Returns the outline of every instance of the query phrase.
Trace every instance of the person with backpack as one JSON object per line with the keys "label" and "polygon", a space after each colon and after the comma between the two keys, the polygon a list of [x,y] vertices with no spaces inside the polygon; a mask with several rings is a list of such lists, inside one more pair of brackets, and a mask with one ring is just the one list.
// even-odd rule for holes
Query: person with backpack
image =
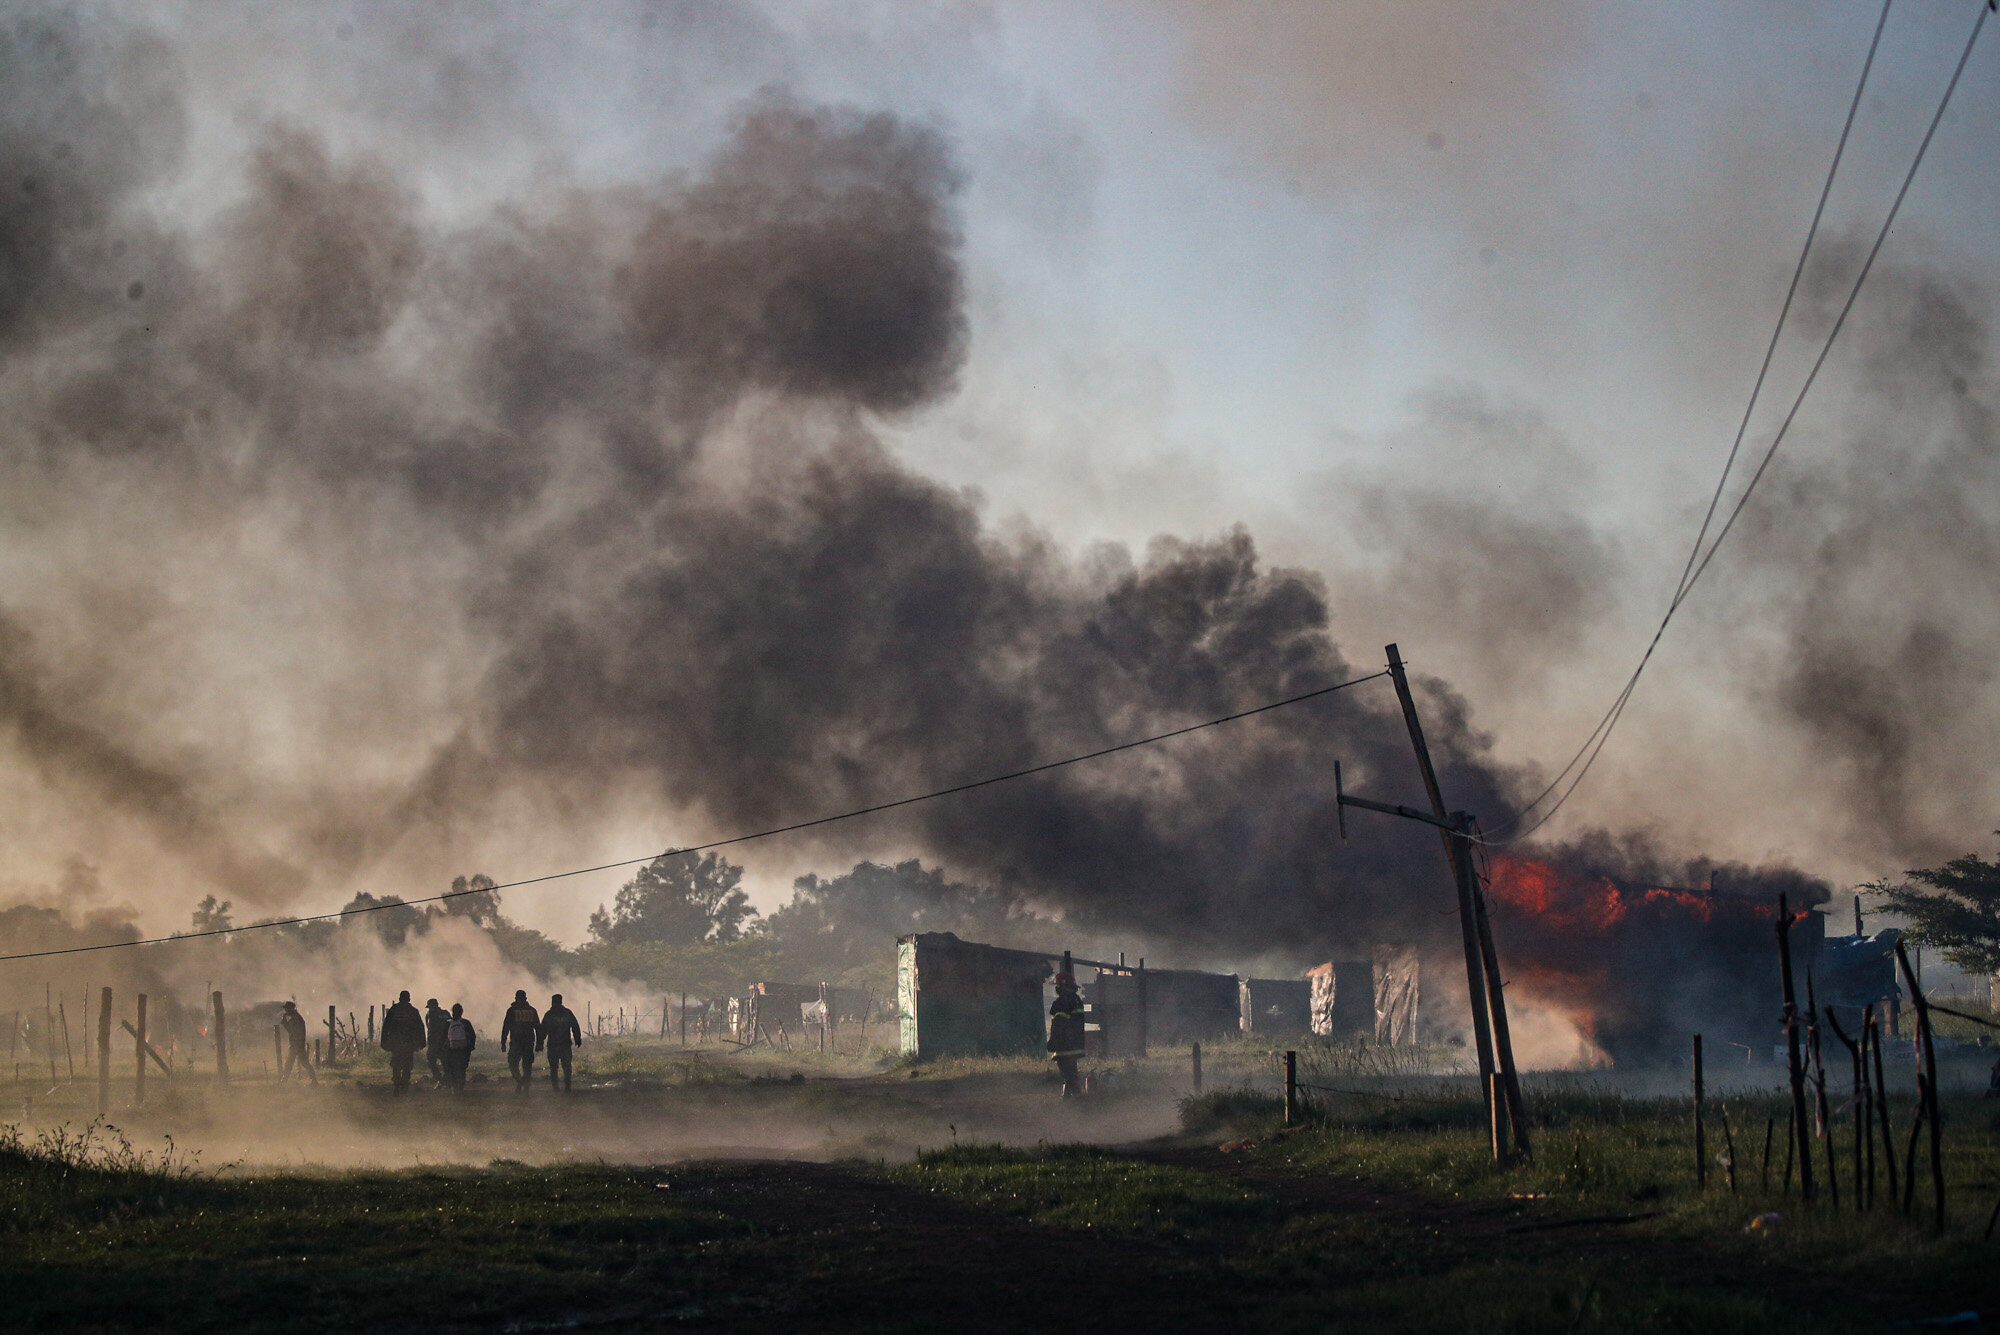
{"label": "person with backpack", "polygon": [[[581,1028],[574,1014],[564,1005],[561,994],[553,994],[541,1021],[539,1046],[546,1048],[548,1072],[552,1088],[567,1093],[571,1089],[572,1049],[582,1045]],[[558,1086],[557,1071],[561,1067],[561,1081]]]}
{"label": "person with backpack", "polygon": [[427,1065],[437,1086],[442,1087],[446,1084],[444,1058],[447,1050],[446,1031],[451,1018],[434,997],[427,1000],[424,1017],[426,1031],[426,1051]]}
{"label": "person with backpack", "polygon": [[504,1014],[501,1026],[500,1043],[518,1092],[526,1094],[531,1081],[535,1054],[539,1046],[540,1015],[528,1000],[525,990],[517,990],[514,1000]]}
{"label": "person with backpack", "polygon": [[454,1002],[446,1029],[446,1046],[444,1064],[448,1087],[462,1094],[465,1088],[467,1068],[477,1040],[476,1033],[471,1021],[464,1017],[462,1004]]}
{"label": "person with backpack", "polygon": [[390,1055],[393,1094],[400,1095],[408,1090],[416,1052],[426,1047],[427,1036],[424,1019],[411,1002],[409,992],[405,990],[399,994],[399,1000],[384,1011],[380,1033],[381,1045]]}

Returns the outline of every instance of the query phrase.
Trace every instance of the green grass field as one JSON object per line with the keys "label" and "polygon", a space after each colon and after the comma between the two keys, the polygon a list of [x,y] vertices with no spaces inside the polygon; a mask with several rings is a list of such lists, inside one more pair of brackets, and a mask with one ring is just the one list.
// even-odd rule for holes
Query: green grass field
{"label": "green grass field", "polygon": [[[1463,1080],[1316,1052],[1312,1072],[1355,1093],[1316,1095],[1301,1127],[1281,1129],[1265,1049],[1219,1044],[1210,1067],[1234,1078],[1198,1097],[1187,1094],[1184,1052],[1110,1071],[1087,1105],[1061,1105],[1043,1067],[1006,1061],[915,1068],[859,1053],[849,1062],[779,1053],[748,1063],[631,1043],[601,1047],[573,1099],[526,1098],[491,1080],[461,1101],[437,1094],[390,1101],[369,1062],[319,1087],[181,1088],[151,1103],[131,1144],[71,1121],[15,1130],[0,1145],[0,1327],[67,1331],[516,1330],[1015,1330],[1039,1322],[1106,1321],[1137,1329],[1570,1332],[1885,1330],[1970,1309],[2000,1312],[2000,1243],[1980,1236],[2000,1189],[2000,1106],[1963,1093],[1947,1102],[1951,1223],[1941,1236],[1928,1227],[1928,1190],[1905,1219],[1879,1176],[1876,1207],[1856,1212],[1844,1156],[1841,1211],[1759,1182],[1763,1119],[1783,1106],[1765,1091],[1729,1092],[1711,1105],[1712,1151],[1722,1154],[1721,1109],[1737,1136],[1737,1190],[1715,1164],[1706,1192],[1695,1189],[1686,1099],[1619,1096],[1599,1077],[1532,1080],[1536,1156],[1495,1170]],[[229,1109],[250,1122],[282,1118],[348,1126],[343,1144],[458,1128],[457,1159],[402,1168],[288,1167],[220,1159]],[[661,1127],[693,1128],[712,1142],[775,1140],[769,1128],[798,1128],[797,1144],[717,1153],[672,1142]],[[170,1148],[159,1132],[174,1117],[190,1124]],[[472,1160],[482,1141],[506,1152]]]}

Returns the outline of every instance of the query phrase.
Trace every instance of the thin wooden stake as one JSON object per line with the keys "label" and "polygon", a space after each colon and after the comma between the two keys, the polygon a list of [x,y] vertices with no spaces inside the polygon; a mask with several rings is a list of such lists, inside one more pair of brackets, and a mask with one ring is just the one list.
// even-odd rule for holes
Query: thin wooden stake
{"label": "thin wooden stake", "polygon": [[1727,1112],[1726,1101],[1719,1105],[1725,1139],[1725,1158],[1724,1162],[1725,1176],[1728,1188],[1733,1196],[1737,1190],[1736,1157],[1733,1142],[1733,1135]]}
{"label": "thin wooden stake", "polygon": [[1296,1124],[1297,1104],[1296,1063],[1296,1050],[1287,1050],[1284,1054],[1284,1069],[1285,1075],[1283,1120],[1286,1127]]}
{"label": "thin wooden stake", "polygon": [[58,1002],[58,1011],[64,1042],[65,1056],[68,1073],[69,1083],[73,1084],[75,1080],[74,1057],[71,1045],[65,1010],[62,1002]]}
{"label": "thin wooden stake", "polygon": [[108,1114],[110,1094],[110,1070],[111,1014],[114,994],[110,987],[103,987],[101,991],[98,1021],[97,1042],[99,1101],[99,1116]]}
{"label": "thin wooden stake", "polygon": [[226,1030],[226,1014],[223,994],[219,989],[211,993],[212,1015],[212,1030],[218,1083],[227,1083],[229,1076]]}
{"label": "thin wooden stake", "polygon": [[[1797,1006],[1789,940],[1791,921],[1787,895],[1778,895],[1777,941],[1779,950],[1790,1090],[1792,1107],[1788,1163],[1796,1149],[1802,1199],[1809,1201],[1813,1198],[1811,1163],[1811,1137],[1805,1101],[1805,1074],[1802,1060],[1800,1018]],[[1788,1168],[1786,1185],[1789,1190],[1790,1173]]]}
{"label": "thin wooden stake", "polygon": [[146,1039],[148,998],[146,994],[138,994],[136,1001],[137,1024],[130,1029],[136,1041],[135,1056],[135,1103],[143,1104],[145,1089],[146,1061],[148,1046]]}
{"label": "thin wooden stake", "polygon": [[1914,1198],[1915,1156],[1919,1133],[1925,1120],[1928,1102],[1923,1086],[1923,1077],[1920,1072],[1917,1078],[1918,1095],[1904,1157],[1903,1173],[1904,1177],[1901,1211],[1906,1217],[1910,1215]]}
{"label": "thin wooden stake", "polygon": [[1888,1102],[1887,1085],[1883,1066],[1881,1021],[1877,1016],[1873,1036],[1873,1088],[1876,1118],[1879,1126],[1883,1163],[1886,1170],[1890,1200],[1893,1207],[1900,1195],[1896,1153]]}
{"label": "thin wooden stake", "polygon": [[1941,1111],[1939,1103],[1933,1032],[1931,1027],[1928,1001],[1923,994],[1919,978],[1912,970],[1903,942],[1899,940],[1896,947],[1899,962],[1909,986],[1916,1011],[1919,1051],[1922,1062],[1922,1079],[1920,1091],[1928,1109],[1928,1148],[1934,1191],[1934,1228],[1941,1233],[1946,1225],[1946,1191],[1941,1152]]}
{"label": "thin wooden stake", "polygon": [[1815,1093],[1816,1137],[1824,1146],[1827,1158],[1829,1196],[1833,1212],[1838,1213],[1840,1206],[1838,1160],[1826,1091],[1826,1077],[1819,1023],[1819,1013],[1814,992],[1812,971],[1807,969],[1809,1057]]}
{"label": "thin wooden stake", "polygon": [[1698,1190],[1706,1191],[1706,1148],[1704,1114],[1704,1079],[1702,1034],[1693,1034],[1692,1044],[1694,1147]]}
{"label": "thin wooden stake", "polygon": [[1797,1131],[1797,1112],[1792,1112],[1788,1121],[1785,1164],[1782,1194],[1788,1195],[1792,1186],[1795,1159],[1799,1138]]}
{"label": "thin wooden stake", "polygon": [[1760,1174],[1760,1193],[1768,1192],[1768,1181],[1774,1130],[1774,1119],[1767,1115],[1767,1129],[1764,1144]]}

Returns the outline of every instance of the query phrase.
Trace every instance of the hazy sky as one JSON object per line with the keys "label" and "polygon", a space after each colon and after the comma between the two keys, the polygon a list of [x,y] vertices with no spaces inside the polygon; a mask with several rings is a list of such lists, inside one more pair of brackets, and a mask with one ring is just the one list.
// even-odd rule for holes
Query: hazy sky
{"label": "hazy sky", "polygon": [[[334,161],[375,161],[412,193],[423,226],[447,230],[560,191],[645,192],[710,160],[747,102],[769,89],[933,129],[956,171],[968,344],[952,391],[868,421],[913,472],[974,493],[993,533],[1039,533],[1084,564],[1099,546],[1250,530],[1265,561],[1323,575],[1341,650],[1368,665],[1387,641],[1460,692],[1502,764],[1560,766],[1613,696],[1669,595],[1743,406],[1879,11],[1874,4],[1099,3],[125,6],[86,10],[91,31],[146,35],[112,77],[177,89],[179,149],[141,191],[156,224],[198,239],[244,199],[247,163],[273,123],[317,135]],[[1753,509],[1671,635],[1599,769],[1549,833],[1646,830],[1687,853],[1788,860],[1840,881],[1989,845],[2000,696],[1988,667],[1995,648],[1994,377],[1986,328],[2000,271],[2000,51],[1984,37],[1855,317]],[[1958,0],[1896,7],[1826,220],[1823,251],[1748,444],[1759,452],[1901,176],[1979,5]],[[211,777],[224,745],[287,768],[329,725],[300,706],[315,636],[335,633],[298,591],[339,587],[338,569],[244,593],[291,609],[252,637],[233,621],[177,675],[151,666],[126,715],[227,696],[242,703],[226,740],[195,725],[134,726],[142,754]],[[535,838],[505,827],[465,833],[454,854],[503,879],[733,831],[639,798]],[[63,573],[92,565],[105,518],[52,523],[15,512],[0,601],[47,645],[97,634]],[[72,857],[118,868],[116,821],[71,819],[72,796],[20,767],[5,780],[17,885],[49,883]],[[394,669],[345,682],[362,693],[398,672],[414,683],[398,739],[369,752],[387,784],[413,773],[427,708],[476,666],[419,652],[428,614],[412,608]],[[519,895],[509,909],[569,936],[615,881]],[[299,906],[336,901],[386,868],[445,870],[395,857],[298,890]],[[803,864],[796,850],[753,867],[766,906]]]}

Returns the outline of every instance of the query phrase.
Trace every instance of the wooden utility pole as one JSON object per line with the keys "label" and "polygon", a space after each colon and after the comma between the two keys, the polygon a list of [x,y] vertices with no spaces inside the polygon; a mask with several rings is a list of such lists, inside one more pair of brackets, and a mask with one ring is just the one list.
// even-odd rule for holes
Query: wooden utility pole
{"label": "wooden utility pole", "polygon": [[219,1083],[227,1083],[229,1076],[226,1037],[226,1019],[223,993],[218,989],[211,994],[213,1017],[212,1023],[217,1079]]}
{"label": "wooden utility pole", "polygon": [[97,1035],[98,1080],[99,1090],[99,1116],[108,1113],[110,1092],[110,1065],[111,1013],[113,1002],[113,990],[109,986],[101,988]]}
{"label": "wooden utility pole", "polygon": [[147,1048],[147,1019],[148,999],[146,994],[138,994],[136,1001],[136,1024],[132,1030],[135,1040],[135,1104],[143,1104],[145,1091]]}
{"label": "wooden utility pole", "polygon": [[1800,1018],[1797,1009],[1789,940],[1791,921],[1787,895],[1779,893],[1776,930],[1780,959],[1784,1023],[1787,1041],[1788,1072],[1792,1107],[1792,1137],[1794,1144],[1788,1151],[1788,1160],[1795,1150],[1799,1160],[1799,1177],[1802,1199],[1812,1200],[1811,1130],[1807,1120],[1801,1047]]}
{"label": "wooden utility pole", "polygon": [[[1478,938],[1472,878],[1462,866],[1463,852],[1462,842],[1441,828],[1441,840],[1453,874],[1454,888],[1458,901],[1470,1007],[1482,1098],[1489,1101],[1495,1064],[1481,951]],[[1452,823],[1441,793],[1397,644],[1385,646],[1389,672],[1398,697],[1434,818],[1444,826]]]}
{"label": "wooden utility pole", "polygon": [[[1486,985],[1498,1076],[1506,1105],[1515,1148],[1524,1156],[1532,1155],[1517,1068],[1514,1058],[1502,976],[1482,890],[1479,885],[1470,844],[1461,841],[1459,863],[1462,875],[1469,881]],[[1471,820],[1467,816],[1461,827],[1470,832]]]}

